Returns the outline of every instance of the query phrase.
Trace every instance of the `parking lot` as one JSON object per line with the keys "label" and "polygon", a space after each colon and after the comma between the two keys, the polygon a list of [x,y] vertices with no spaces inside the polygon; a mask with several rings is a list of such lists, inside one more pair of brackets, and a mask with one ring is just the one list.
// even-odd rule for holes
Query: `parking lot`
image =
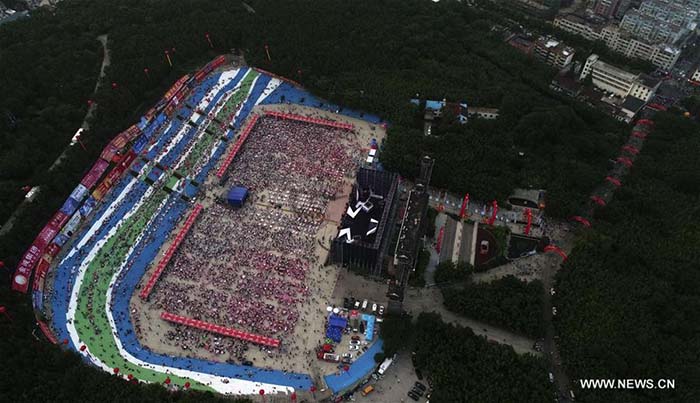
{"label": "parking lot", "polygon": [[[379,403],[396,402],[414,402],[407,394],[418,379],[413,368],[408,352],[404,352],[399,354],[381,379],[377,381],[373,380],[369,383],[376,389],[371,393],[364,397],[359,393],[355,394],[355,401],[360,402],[375,402]],[[425,395],[419,399],[419,402],[427,402]],[[426,386],[428,386],[424,378],[421,382]]]}

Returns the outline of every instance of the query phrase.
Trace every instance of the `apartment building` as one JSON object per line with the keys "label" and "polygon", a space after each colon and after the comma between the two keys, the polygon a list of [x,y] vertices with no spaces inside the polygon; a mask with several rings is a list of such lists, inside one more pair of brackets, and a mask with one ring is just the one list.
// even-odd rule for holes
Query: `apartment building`
{"label": "apartment building", "polygon": [[640,99],[646,102],[650,100],[658,88],[660,82],[648,76],[631,73],[602,61],[596,54],[592,54],[587,60],[582,70],[580,78],[582,80],[591,75],[593,85],[603,90],[623,98],[628,96],[632,96]]}
{"label": "apartment building", "polygon": [[554,26],[563,30],[583,37],[589,40],[594,41],[600,39],[600,30],[602,26],[579,15],[575,14],[566,14],[555,17],[554,21]]}
{"label": "apartment building", "polygon": [[560,41],[550,37],[541,37],[534,43],[533,55],[538,59],[560,70],[561,70],[568,66],[572,61],[575,53],[574,49],[566,45]]}
{"label": "apartment building", "polygon": [[575,14],[565,14],[554,19],[554,26],[592,41],[603,40],[608,48],[616,52],[632,58],[637,58],[649,61],[656,66],[666,70],[671,69],[680,56],[680,49],[675,46],[663,43],[654,43],[638,38],[614,24],[601,25],[597,22]]}
{"label": "apartment building", "polygon": [[638,39],[623,31],[618,27],[612,24],[603,28],[600,32],[600,37],[610,49],[631,58],[637,58],[650,61],[654,65],[663,69],[668,70],[676,63],[681,53],[680,49],[676,47],[662,43],[656,44],[652,44]]}
{"label": "apartment building", "polygon": [[689,31],[686,26],[678,24],[674,22],[664,20],[653,15],[646,14],[639,10],[630,10],[625,15],[620,23],[620,28],[638,38],[653,43],[663,43],[674,44],[681,40]]}

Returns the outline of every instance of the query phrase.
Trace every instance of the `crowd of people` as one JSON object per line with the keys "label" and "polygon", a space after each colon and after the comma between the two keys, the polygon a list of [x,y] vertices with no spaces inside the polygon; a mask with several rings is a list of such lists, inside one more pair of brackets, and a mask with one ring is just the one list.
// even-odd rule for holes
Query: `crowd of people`
{"label": "crowd of people", "polygon": [[[257,123],[220,186],[204,184],[205,189],[224,196],[231,186],[243,186],[249,188],[249,197],[242,208],[235,208],[228,205],[223,197],[204,199],[205,209],[176,252],[154,290],[150,300],[155,308],[239,330],[277,338],[284,342],[300,320],[300,307],[312,294],[313,285],[308,275],[311,268],[319,265],[316,249],[316,238],[322,225],[327,204],[338,195],[357,169],[359,145],[354,133],[345,130],[271,117],[261,117]],[[244,360],[249,343],[229,338],[222,338],[205,331],[172,324],[160,342],[186,350],[204,349],[213,354]],[[266,352],[268,347],[256,346]]]}

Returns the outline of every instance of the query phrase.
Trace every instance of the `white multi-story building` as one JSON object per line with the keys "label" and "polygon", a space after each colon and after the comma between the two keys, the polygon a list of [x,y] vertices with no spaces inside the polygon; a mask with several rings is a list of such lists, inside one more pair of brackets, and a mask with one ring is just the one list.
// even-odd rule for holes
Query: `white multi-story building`
{"label": "white multi-story building", "polygon": [[695,82],[700,82],[700,68],[697,68],[691,77],[690,80],[694,81]]}
{"label": "white multi-story building", "polygon": [[587,20],[580,16],[575,14],[564,14],[566,15],[557,16],[554,20],[554,26],[566,31],[583,37],[592,41],[600,40],[600,28],[588,22]]}
{"label": "white multi-story building", "polygon": [[651,99],[659,85],[659,81],[645,75],[639,75],[628,72],[617,67],[606,63],[600,60],[597,54],[592,54],[587,60],[582,70],[580,77],[582,80],[591,75],[593,84],[599,88],[620,97],[632,96],[640,99],[646,102]]}
{"label": "white multi-story building", "polygon": [[633,37],[623,32],[616,26],[611,24],[603,28],[600,32],[601,38],[609,48],[630,58],[637,58],[650,61],[654,65],[663,69],[668,70],[676,63],[681,53],[680,49],[670,45],[664,44],[652,44]]}
{"label": "white multi-story building", "polygon": [[653,43],[637,38],[630,34],[625,32],[613,24],[609,24],[603,27],[588,21],[582,17],[574,14],[569,14],[555,18],[554,22],[554,26],[566,31],[583,37],[589,40],[594,41],[601,40],[605,42],[607,47],[616,52],[632,58],[637,58],[649,61],[656,66],[666,70],[671,69],[678,59],[681,52],[677,47],[663,43]]}
{"label": "white multi-story building", "polygon": [[574,49],[566,45],[560,41],[550,37],[540,37],[535,43],[533,51],[536,58],[560,70],[566,68],[572,61],[575,53]]}

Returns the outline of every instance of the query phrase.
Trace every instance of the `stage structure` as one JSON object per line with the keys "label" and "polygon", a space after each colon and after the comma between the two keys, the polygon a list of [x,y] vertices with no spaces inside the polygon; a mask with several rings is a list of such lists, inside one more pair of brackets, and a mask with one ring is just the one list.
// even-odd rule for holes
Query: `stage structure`
{"label": "stage structure", "polygon": [[421,241],[423,235],[429,201],[428,188],[434,163],[432,158],[425,156],[421,161],[420,175],[417,179],[415,187],[410,191],[406,204],[396,247],[394,253],[395,281],[390,284],[387,295],[389,299],[389,311],[395,313],[401,313],[405,289],[411,274],[415,269]]}
{"label": "stage structure", "polygon": [[331,245],[330,254],[331,263],[353,265],[367,270],[371,276],[382,276],[382,257],[386,255],[389,239],[391,226],[387,227],[387,223],[393,222],[394,211],[393,206],[398,183],[397,174],[364,167],[357,172],[357,180],[350,193],[349,201],[338,228],[338,232]]}

